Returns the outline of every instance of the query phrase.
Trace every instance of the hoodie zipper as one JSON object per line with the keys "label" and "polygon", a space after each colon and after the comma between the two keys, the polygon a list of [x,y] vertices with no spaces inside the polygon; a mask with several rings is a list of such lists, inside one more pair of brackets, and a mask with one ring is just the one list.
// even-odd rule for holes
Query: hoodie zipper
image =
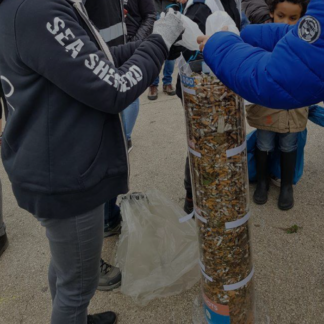
{"label": "hoodie zipper", "polygon": [[[78,8],[78,2],[73,0],[70,0],[75,4],[73,5],[81,17],[88,27],[90,31],[96,39],[97,43],[102,51],[106,56],[109,61],[114,65],[114,63],[113,58],[109,59],[108,54],[102,45],[100,40],[97,34],[94,30],[94,27],[90,22],[88,18],[83,11]],[[127,182],[129,188],[129,180],[130,172],[129,159],[128,148],[123,124],[121,115],[120,113],[118,114],[122,132],[127,161]],[[80,6],[84,5],[79,3],[81,5]],[[111,57],[111,53],[109,53],[110,55]]]}

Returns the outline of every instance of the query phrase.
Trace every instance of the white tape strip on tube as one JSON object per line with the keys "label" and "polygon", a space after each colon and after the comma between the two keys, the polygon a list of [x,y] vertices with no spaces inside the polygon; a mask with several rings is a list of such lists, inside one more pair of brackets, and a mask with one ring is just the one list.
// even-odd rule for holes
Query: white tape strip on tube
{"label": "white tape strip on tube", "polygon": [[196,212],[195,213],[195,217],[201,221],[202,222],[206,224],[207,222],[208,221]]}
{"label": "white tape strip on tube", "polygon": [[188,148],[190,153],[200,158],[201,158],[201,153],[198,152],[194,150],[190,147]]}
{"label": "white tape strip on tube", "polygon": [[244,141],[241,145],[237,147],[226,151],[227,158],[229,158],[236,155],[241,153],[245,150],[246,146],[246,141]]}
{"label": "white tape strip on tube", "polygon": [[208,281],[213,282],[213,279],[210,277],[201,269],[201,271],[204,276]]}
{"label": "white tape strip on tube", "polygon": [[193,210],[193,212],[179,219],[179,223],[183,223],[188,221],[193,218],[193,217],[195,213]]}
{"label": "white tape strip on tube", "polygon": [[227,285],[225,285],[223,286],[225,291],[231,291],[239,289],[246,285],[252,278],[254,274],[254,267],[253,267],[251,272],[248,277],[247,277],[243,280],[235,284]]}
{"label": "white tape strip on tube", "polygon": [[196,95],[196,91],[193,89],[188,88],[183,86],[183,91],[187,93],[192,95]]}
{"label": "white tape strip on tube", "polygon": [[230,229],[236,228],[243,225],[244,224],[248,221],[251,215],[251,212],[248,212],[245,216],[235,221],[230,222],[226,222],[225,225],[225,226],[227,230]]}
{"label": "white tape strip on tube", "polygon": [[198,260],[198,262],[201,268],[205,273],[205,270],[206,272],[205,267],[201,260]]}

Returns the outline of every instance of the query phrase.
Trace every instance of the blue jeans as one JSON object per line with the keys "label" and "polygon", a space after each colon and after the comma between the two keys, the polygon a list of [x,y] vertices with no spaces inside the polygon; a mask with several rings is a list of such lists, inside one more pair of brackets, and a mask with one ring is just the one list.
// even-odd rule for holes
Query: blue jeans
{"label": "blue jeans", "polygon": [[257,129],[256,136],[257,134],[257,148],[261,151],[272,152],[276,148],[277,139],[279,144],[279,149],[281,152],[288,153],[297,150],[298,143],[298,133],[278,133],[270,131]]}
{"label": "blue jeans", "polygon": [[[166,60],[164,64],[163,75],[163,77],[162,82],[163,80],[163,85],[167,85],[172,84],[172,75],[174,71],[175,61],[176,60]],[[152,85],[154,86],[158,86],[159,84],[159,75],[154,81]]]}
{"label": "blue jeans", "polygon": [[129,106],[122,112],[122,117],[125,134],[127,140],[131,140],[131,138],[132,132],[136,122],[137,116],[138,118],[139,108],[139,98],[138,98]]}
{"label": "blue jeans", "polygon": [[[87,309],[91,299],[95,293],[98,285],[101,253],[103,241],[103,217],[104,207],[101,205],[93,210],[75,217],[60,219],[51,219],[37,218],[46,229],[46,233],[49,243],[51,254],[51,258],[48,275],[49,283],[52,299],[52,311],[51,324],[87,324]],[[43,319],[44,323],[49,321]]]}

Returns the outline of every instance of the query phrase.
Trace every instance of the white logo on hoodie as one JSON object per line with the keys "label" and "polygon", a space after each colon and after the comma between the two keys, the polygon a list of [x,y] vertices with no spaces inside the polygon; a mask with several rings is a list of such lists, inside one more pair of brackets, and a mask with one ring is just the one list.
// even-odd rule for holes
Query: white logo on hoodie
{"label": "white logo on hoodie", "polygon": [[[53,35],[56,35],[55,38],[61,46],[65,47],[66,52],[71,52],[71,56],[75,59],[83,48],[84,44],[81,39],[77,39],[73,33],[70,28],[66,29],[65,28],[65,22],[61,19],[57,17],[54,19],[53,26],[51,23],[47,23],[46,28],[47,26],[47,30]],[[66,45],[63,40],[70,40],[72,39],[76,39],[72,44]],[[59,30],[61,29],[65,29],[65,30],[58,34]]]}

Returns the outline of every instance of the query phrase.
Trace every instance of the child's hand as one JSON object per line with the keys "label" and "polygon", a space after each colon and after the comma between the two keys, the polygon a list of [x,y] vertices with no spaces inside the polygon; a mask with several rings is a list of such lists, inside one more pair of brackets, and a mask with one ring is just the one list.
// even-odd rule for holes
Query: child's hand
{"label": "child's hand", "polygon": [[[199,48],[202,53],[203,51],[205,46],[210,37],[211,36],[199,36],[197,39],[197,43],[200,45]],[[222,31],[228,31],[228,26],[224,26],[221,30]]]}
{"label": "child's hand", "polygon": [[210,37],[208,36],[200,36],[197,38],[197,42],[199,45],[199,49],[202,53],[203,51],[205,46]]}

